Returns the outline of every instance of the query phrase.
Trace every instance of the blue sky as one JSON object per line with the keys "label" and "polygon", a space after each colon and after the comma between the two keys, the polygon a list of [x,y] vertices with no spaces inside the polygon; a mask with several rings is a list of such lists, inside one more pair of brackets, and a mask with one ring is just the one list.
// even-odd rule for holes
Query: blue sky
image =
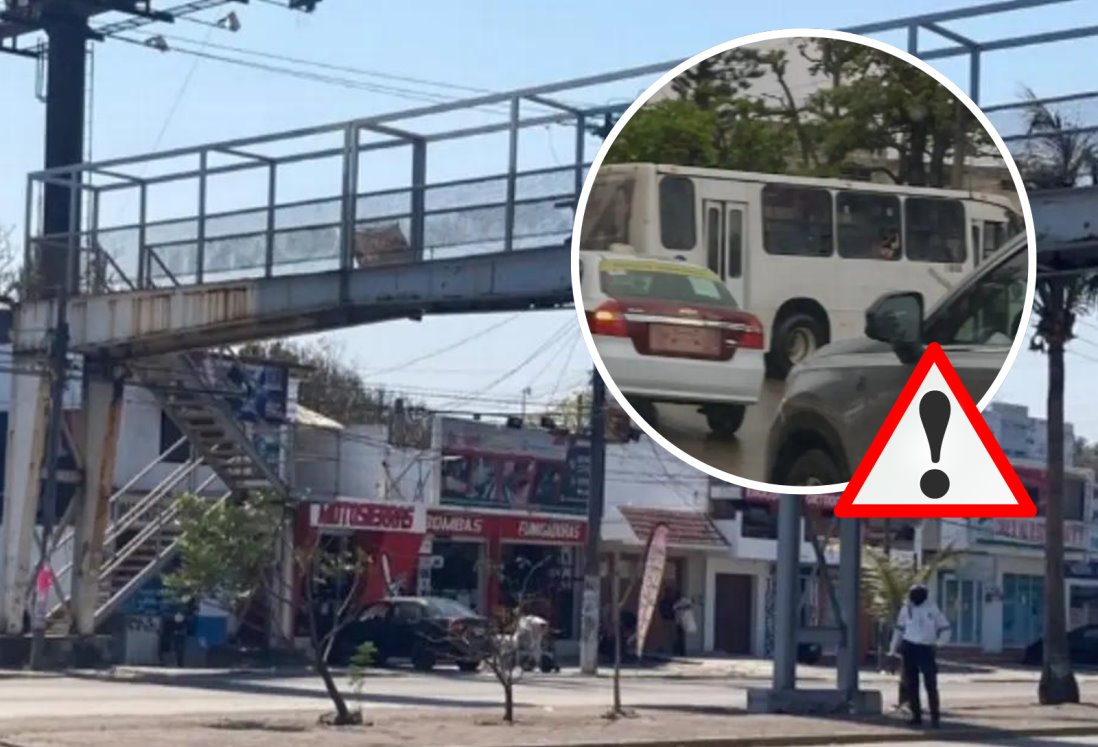
{"label": "blue sky", "polygon": [[[777,3],[732,3],[727,0],[693,0],[675,5],[649,0],[625,2],[467,0],[463,2],[369,3],[358,0],[324,0],[314,15],[293,14],[264,3],[235,6],[244,27],[235,35],[183,21],[157,30],[175,35],[391,74],[495,91],[691,56],[708,47],[739,35],[789,27],[840,27],[965,5],[965,0],[915,0],[901,5],[855,0],[789,0]],[[99,159],[336,121],[410,107],[420,103],[389,94],[352,90],[113,41],[97,45],[94,116],[94,156]],[[577,330],[567,326],[574,312],[523,314],[488,335],[400,371],[401,364],[504,321],[505,316],[441,318],[363,327],[328,336],[374,381],[421,394],[472,391],[489,400],[482,409],[514,409],[528,386],[532,402],[581,383],[590,364]],[[0,224],[19,224],[23,211],[23,175],[41,164],[42,108],[34,98],[35,70],[32,61],[0,56],[0,207]],[[1097,88],[1088,67],[1064,62],[1096,57],[1098,39],[988,56],[984,61],[983,104],[1015,100],[1025,84],[1046,96]],[[1009,14],[990,22],[957,22],[951,27],[983,39],[1093,23],[1083,8],[1091,3],[1077,1],[1032,12]],[[1081,383],[1098,363],[1098,347],[1080,343],[1080,355],[1072,356],[1069,371],[1069,413],[1083,433],[1098,439],[1098,423],[1094,397]],[[1043,414],[1043,358],[1024,352],[1002,395]],[[362,77],[363,81],[455,97],[469,94],[457,89]],[[486,386],[543,346],[547,352],[492,388]],[[947,74],[964,81],[964,64],[945,61],[938,66]],[[550,351],[569,364],[562,377],[550,361]],[[644,81],[617,92],[619,99],[641,91]],[[1098,327],[1083,331],[1098,344]],[[902,34],[880,37],[902,45]]]}

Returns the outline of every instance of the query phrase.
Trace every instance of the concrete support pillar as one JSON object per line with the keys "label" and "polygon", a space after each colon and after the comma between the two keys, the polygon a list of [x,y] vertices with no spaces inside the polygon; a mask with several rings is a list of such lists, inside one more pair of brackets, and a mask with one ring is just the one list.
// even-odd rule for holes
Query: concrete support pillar
{"label": "concrete support pillar", "polygon": [[859,667],[861,655],[861,647],[859,597],[861,552],[861,522],[856,519],[840,519],[839,524],[840,551],[838,597],[845,633],[837,654],[837,683],[839,691],[852,703],[857,696],[859,691]]}
{"label": "concrete support pillar", "polygon": [[268,597],[270,614],[269,633],[269,644],[273,647],[292,648],[294,643],[294,613],[295,607],[293,602],[295,581],[294,544],[294,528],[292,522],[286,522],[280,539],[278,558],[273,572],[277,577]]}
{"label": "concrete support pillar", "polygon": [[[6,634],[22,634],[29,584],[37,559],[37,550],[34,542],[35,522],[41,491],[41,471],[44,452],[49,390],[49,377],[30,375],[12,375],[11,380],[11,406],[8,425],[2,536],[0,543],[2,562],[0,570],[0,631]],[[46,363],[21,358],[16,356],[17,368]]]}
{"label": "concrete support pillar", "polygon": [[775,633],[774,650],[773,689],[777,691],[792,690],[796,688],[796,670],[799,621],[801,521],[803,506],[803,497],[796,495],[781,495],[779,503],[774,626]]}
{"label": "concrete support pillar", "polygon": [[84,432],[85,478],[75,516],[72,591],[72,603],[74,630],[81,637],[95,634],[95,613],[99,598],[99,577],[102,564],[104,535],[109,522],[110,500],[114,486],[115,460],[121,424],[124,386],[121,379],[112,380],[88,371],[84,376]]}

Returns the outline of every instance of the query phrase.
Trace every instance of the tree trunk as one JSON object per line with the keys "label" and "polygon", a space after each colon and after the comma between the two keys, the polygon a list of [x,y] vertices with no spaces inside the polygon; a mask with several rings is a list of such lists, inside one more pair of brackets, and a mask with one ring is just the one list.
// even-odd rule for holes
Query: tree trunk
{"label": "tree trunk", "polygon": [[345,699],[336,684],[329,667],[322,654],[318,652],[314,658],[314,664],[324,684],[327,693],[335,708],[335,717],[332,723],[338,726],[358,723],[358,719],[354,717],[348,707]]}
{"label": "tree trunk", "polygon": [[1051,318],[1046,326],[1049,372],[1047,405],[1048,479],[1045,493],[1046,555],[1043,666],[1038,690],[1039,702],[1044,705],[1079,702],[1080,695],[1070,662],[1066,621],[1063,516],[1064,448],[1064,345],[1069,333],[1067,327],[1069,310],[1065,308],[1065,290],[1062,279],[1052,279],[1049,306],[1044,310]]}
{"label": "tree trunk", "polygon": [[504,704],[504,721],[508,723],[513,723],[513,684],[508,682],[504,684],[505,703]]}

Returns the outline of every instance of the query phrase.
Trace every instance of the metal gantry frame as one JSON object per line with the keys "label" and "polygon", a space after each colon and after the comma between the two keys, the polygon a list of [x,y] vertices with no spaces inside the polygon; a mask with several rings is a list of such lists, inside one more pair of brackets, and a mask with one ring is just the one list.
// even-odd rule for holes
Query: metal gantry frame
{"label": "metal gantry frame", "polygon": [[[426,198],[431,187],[471,185],[493,177],[506,181],[504,200],[488,205],[461,206],[463,210],[497,208],[503,211],[503,234],[496,248],[505,252],[516,248],[518,213],[523,203],[518,184],[521,178],[534,172],[520,170],[519,132],[533,127],[566,125],[576,128],[574,162],[559,169],[575,173],[570,190],[551,197],[577,199],[586,173],[588,126],[595,117],[619,116],[629,104],[577,105],[563,100],[581,89],[632,79],[652,79],[680,63],[675,60],[594,76],[359,119],[343,123],[37,172],[29,175],[25,247],[44,241],[96,246],[101,236],[99,196],[121,189],[138,189],[139,219],[132,227],[137,235],[137,271],[131,279],[107,252],[107,259],[127,282],[114,290],[148,287],[157,263],[163,275],[174,275],[161,256],[150,246],[148,233],[159,225],[147,219],[150,188],[173,181],[198,180],[198,191],[193,242],[195,250],[194,283],[206,282],[205,253],[210,242],[260,237],[264,249],[263,276],[274,274],[279,211],[288,206],[277,202],[279,166],[335,156],[342,162],[339,220],[320,228],[337,228],[339,269],[346,271],[353,267],[354,229],[361,221],[359,183],[359,159],[365,152],[408,145],[412,152],[406,213],[398,216],[408,221],[410,243],[418,259],[424,259],[427,222],[434,213]],[[846,28],[847,32],[869,35],[906,32],[906,50],[929,62],[968,57],[968,95],[980,103],[984,58],[990,53],[1098,36],[1098,24],[994,39],[977,39],[948,25],[1050,6],[1078,4],[1081,0],[1003,0]],[[801,499],[791,495],[781,499],[774,691],[791,692],[796,689],[797,616],[793,613],[798,587]],[[840,575],[836,609],[840,632],[838,691],[849,708],[858,694],[857,618],[861,525],[856,520],[842,523]],[[230,215],[206,210],[210,177],[251,169],[267,169],[262,230],[232,237],[210,235],[210,222]],[[507,133],[507,169],[503,175],[430,184],[426,181],[429,144],[491,134]],[[35,187],[56,186],[72,191],[91,191],[93,207],[83,221],[77,217],[65,236],[37,235],[33,227]],[[474,126],[428,131],[414,127],[412,121],[459,112],[471,112],[505,105],[507,119]],[[324,134],[342,136],[342,145],[305,152],[273,154],[260,152],[265,146]],[[988,106],[987,113],[1018,110],[1037,104],[1052,105],[1098,99],[1098,90]],[[142,174],[148,164],[175,158],[195,158],[198,165],[153,176]],[[1032,136],[1027,133],[1003,133],[1006,143],[1023,143]],[[922,48],[927,33],[947,41],[945,46]],[[1098,133],[1098,122],[1084,124],[1069,132]],[[239,158],[239,163],[215,165],[213,156]],[[523,116],[523,103],[540,107],[537,116]],[[389,139],[363,144],[363,133]],[[254,207],[240,213],[258,212]]]}

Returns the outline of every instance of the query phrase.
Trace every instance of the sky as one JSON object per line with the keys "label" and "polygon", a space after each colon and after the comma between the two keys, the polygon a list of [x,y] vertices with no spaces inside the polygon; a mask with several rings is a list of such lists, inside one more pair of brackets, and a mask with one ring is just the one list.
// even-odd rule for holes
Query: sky
{"label": "sky", "polygon": [[[913,0],[900,6],[860,0],[788,0],[778,3],[731,3],[726,0],[689,0],[674,6],[653,0],[593,3],[582,0],[539,2],[425,0],[415,3],[369,3],[362,0],[323,0],[314,15],[295,14],[266,1],[226,6],[236,11],[243,26],[236,34],[185,21],[155,30],[173,36],[372,71],[374,76],[328,72],[401,91],[359,90],[111,40],[96,46],[92,155],[101,159],[351,119],[420,105],[415,95],[454,98],[472,95],[471,90],[498,91],[687,57],[736,36],[783,28],[839,28],[896,17],[975,4],[964,0]],[[327,335],[364,374],[368,382],[406,391],[436,405],[470,392],[483,411],[517,410],[524,397],[532,404],[550,399],[584,382],[591,366],[571,310],[556,312],[435,318],[360,327]],[[24,175],[42,166],[43,109],[35,97],[36,65],[30,60],[0,55],[0,225],[20,224],[24,209]],[[1064,61],[1095,58],[1098,38],[1018,51],[988,53],[983,62],[981,104],[1017,101],[1026,86],[1047,97],[1097,88],[1089,68]],[[1092,24],[1093,4],[1079,0],[977,22],[957,21],[950,27],[982,40]],[[1098,441],[1098,392],[1084,384],[1098,365],[1098,326],[1084,329],[1068,371],[1068,415],[1082,435]],[[1043,357],[1023,351],[999,398],[1028,405],[1036,416],[1044,414]],[[450,164],[430,164],[454,174],[471,167],[480,153],[452,153]],[[602,95],[628,101],[659,76],[653,76]],[[943,60],[937,67],[960,82],[965,81],[966,64]],[[533,146],[555,160],[558,147],[568,148],[566,139]],[[904,34],[888,33],[879,38],[902,46]],[[993,119],[1006,133],[1011,119],[997,115]],[[266,64],[305,69],[299,64],[266,60]],[[213,10],[200,17],[214,21],[225,12]],[[529,362],[501,380],[500,376],[528,358]],[[1098,119],[1098,109],[1078,113]],[[432,85],[384,76],[437,82]],[[205,46],[209,53],[234,54]]]}

